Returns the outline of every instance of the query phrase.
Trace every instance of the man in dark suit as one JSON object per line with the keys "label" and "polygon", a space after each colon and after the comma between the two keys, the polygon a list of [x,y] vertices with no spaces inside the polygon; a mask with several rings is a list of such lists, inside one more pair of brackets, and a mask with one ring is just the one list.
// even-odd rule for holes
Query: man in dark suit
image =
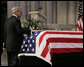
{"label": "man in dark suit", "polygon": [[5,41],[6,48],[8,59],[8,66],[18,66],[18,61],[19,63],[18,57],[17,57],[21,46],[22,44],[23,39],[23,35],[24,33],[28,33],[29,35],[30,31],[28,28],[27,31],[22,29],[21,25],[20,18],[22,14],[22,9],[19,7],[13,7],[12,9],[12,13],[13,13],[11,17],[6,20],[4,27],[6,27],[4,29],[5,39],[4,37]]}

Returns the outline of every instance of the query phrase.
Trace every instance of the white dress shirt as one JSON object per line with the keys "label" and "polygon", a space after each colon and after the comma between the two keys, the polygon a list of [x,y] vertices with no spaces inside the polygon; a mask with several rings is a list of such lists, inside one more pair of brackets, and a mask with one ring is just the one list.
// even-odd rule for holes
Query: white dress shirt
{"label": "white dress shirt", "polygon": [[17,15],[13,14],[11,15],[14,16],[18,18]]}

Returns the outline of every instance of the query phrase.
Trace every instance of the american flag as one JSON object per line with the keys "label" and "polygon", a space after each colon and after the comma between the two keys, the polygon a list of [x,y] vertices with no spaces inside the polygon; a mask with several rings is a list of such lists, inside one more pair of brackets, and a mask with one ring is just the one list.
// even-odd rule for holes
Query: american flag
{"label": "american flag", "polygon": [[79,5],[78,14],[78,20],[77,27],[77,31],[83,31],[83,12],[82,5],[82,1],[79,1]]}
{"label": "american flag", "polygon": [[82,52],[83,50],[83,32],[79,32],[75,31],[71,32],[73,31],[53,31],[49,30],[51,31],[47,30],[49,31],[45,30],[47,31],[40,31],[35,33],[28,37],[25,37],[24,41],[23,39],[23,44],[22,44],[20,52],[18,56],[36,56],[44,60],[52,65],[52,60],[51,60],[53,52],[54,53],[65,53],[78,52]]}
{"label": "american flag", "polygon": [[36,33],[34,33],[30,36],[26,36],[24,40],[23,39],[23,44],[22,44],[20,52],[21,54],[19,55],[27,55],[28,57],[28,55],[32,56],[36,56],[36,38],[40,32],[40,31]]}

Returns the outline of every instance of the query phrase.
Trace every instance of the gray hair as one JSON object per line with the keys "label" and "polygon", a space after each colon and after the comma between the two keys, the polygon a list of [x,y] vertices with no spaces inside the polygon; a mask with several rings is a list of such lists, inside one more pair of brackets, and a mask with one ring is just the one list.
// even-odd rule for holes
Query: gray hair
{"label": "gray hair", "polygon": [[13,6],[15,7],[12,7],[11,11],[13,12],[11,13],[14,13],[18,11],[18,10],[22,10],[21,7],[17,6]]}

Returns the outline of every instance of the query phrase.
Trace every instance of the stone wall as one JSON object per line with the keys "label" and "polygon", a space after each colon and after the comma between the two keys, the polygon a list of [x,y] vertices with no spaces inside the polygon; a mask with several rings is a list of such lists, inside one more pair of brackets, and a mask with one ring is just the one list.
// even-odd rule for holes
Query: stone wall
{"label": "stone wall", "polygon": [[[14,6],[21,6],[23,9],[23,14],[22,15],[25,19],[27,16],[28,14],[29,16],[29,12],[34,11],[39,11],[42,16],[46,19],[45,25],[49,26],[47,27],[53,26],[51,28],[58,30],[76,30],[76,28],[75,28],[77,23],[78,15],[78,1],[9,1],[7,2],[8,6],[7,4],[8,8],[8,13],[7,13],[9,18],[10,15],[11,17],[11,13],[10,9]],[[69,28],[66,27],[70,26],[69,27]]]}

